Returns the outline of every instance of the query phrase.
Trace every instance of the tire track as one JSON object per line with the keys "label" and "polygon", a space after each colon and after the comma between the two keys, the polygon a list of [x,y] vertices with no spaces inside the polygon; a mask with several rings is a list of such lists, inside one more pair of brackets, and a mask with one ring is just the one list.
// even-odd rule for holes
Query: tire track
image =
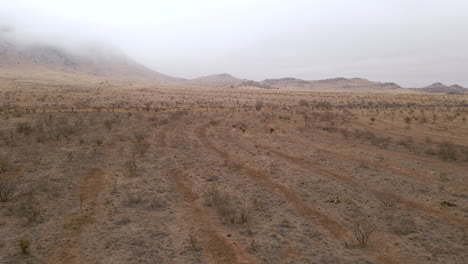
{"label": "tire track", "polygon": [[[200,196],[191,189],[188,184],[187,175],[176,169],[168,169],[168,173],[175,182],[177,190],[181,195],[186,203],[189,205],[186,213],[191,221],[193,226],[196,226],[201,238],[205,243],[204,251],[206,260],[210,263],[231,263],[235,264],[240,263],[257,263],[257,261],[253,260],[251,255],[247,253],[247,250],[238,243],[227,240],[221,233],[229,233],[227,232],[221,232],[222,228],[212,221],[210,217],[212,213],[210,210],[199,204],[198,200]],[[160,137],[160,145],[167,149],[166,136],[164,132],[161,132]],[[177,164],[177,160],[174,158],[171,163]],[[177,153],[179,152],[174,149],[170,149]]]}
{"label": "tire track", "polygon": [[[60,235],[58,239],[61,244],[58,251],[47,255],[53,263],[87,263],[89,260],[84,259],[83,250],[88,241],[86,241],[86,235],[91,233],[93,229],[103,217],[104,202],[101,195],[105,188],[105,172],[99,168],[93,168],[88,171],[81,179],[80,183],[75,192],[80,199],[86,210],[80,208],[74,210],[65,217],[65,222],[59,231]],[[94,256],[98,254],[90,254]]]}
{"label": "tire track", "polygon": [[342,174],[330,169],[315,165],[300,157],[293,156],[277,150],[262,143],[256,142],[254,141],[256,145],[260,146],[275,154],[277,156],[291,163],[310,169],[323,175],[327,175],[340,181],[350,183],[377,196],[383,196],[390,197],[410,208],[418,210],[430,215],[440,220],[453,225],[461,227],[468,227],[468,221],[454,216],[445,214],[439,210],[414,202],[392,193],[382,190],[370,188],[366,185],[359,182],[352,177],[343,175]]}
{"label": "tire track", "polygon": [[[298,213],[302,216],[306,216],[315,217],[321,226],[325,227],[336,240],[341,241],[348,239],[349,231],[339,223],[327,215],[311,208],[304,203],[293,190],[291,190],[285,186],[274,182],[264,172],[246,165],[231,160],[234,160],[229,153],[217,147],[207,138],[204,126],[197,129],[197,136],[203,144],[221,157],[226,161],[231,163],[250,178],[254,181],[262,185],[267,187],[272,191],[277,194],[284,197],[287,201],[293,205]],[[387,249],[381,252],[366,251],[369,255],[377,260],[381,263],[394,264],[402,263],[402,260],[389,248],[385,245],[381,245]],[[418,263],[413,259],[405,259],[406,263]]]}
{"label": "tire track", "polygon": [[[419,180],[418,184],[427,183],[428,180],[435,184],[441,183],[433,177],[427,176],[427,174],[422,174],[415,171],[397,167],[391,166],[390,164],[386,163],[377,162],[373,160],[359,156],[349,154],[332,150],[329,148],[319,147],[314,144],[310,144],[310,142],[295,139],[293,137],[283,136],[287,138],[288,142],[292,141],[302,145],[307,144],[307,147],[314,149],[327,154],[333,157],[339,158],[345,160],[355,162],[363,162],[377,168],[403,176],[411,177],[409,178],[411,179],[405,178],[405,180],[411,180],[414,178],[418,178]],[[466,187],[456,184],[448,182],[446,183],[447,187],[454,189],[459,192],[466,192]],[[254,144],[260,144],[256,140]]]}
{"label": "tire track", "polygon": [[254,181],[267,187],[275,193],[283,197],[294,206],[296,210],[300,215],[313,217],[332,234],[335,238],[342,239],[347,235],[348,231],[340,224],[328,216],[308,206],[300,199],[296,193],[285,186],[272,181],[264,172],[248,166],[233,161],[228,152],[222,150],[216,147],[206,136],[205,128],[203,126],[197,130],[197,135],[200,141],[209,149],[210,149],[216,153],[224,160],[232,163],[241,168],[242,171]]}
{"label": "tire track", "polygon": [[[391,135],[400,138],[404,137],[405,136],[394,132],[393,132],[380,128],[374,127],[370,127],[366,125],[361,121],[357,120],[353,120],[352,123],[359,126],[369,130],[383,134]],[[457,144],[464,146],[466,146],[465,140],[463,139],[451,136],[444,135],[443,137],[447,139],[453,140]],[[417,135],[410,135],[414,138],[424,141],[426,139],[422,136],[418,135],[423,135],[432,137],[436,136],[437,138],[437,135],[425,133],[425,132],[418,131]],[[399,131],[403,129],[397,126],[391,125],[391,127],[395,127],[399,129]]]}

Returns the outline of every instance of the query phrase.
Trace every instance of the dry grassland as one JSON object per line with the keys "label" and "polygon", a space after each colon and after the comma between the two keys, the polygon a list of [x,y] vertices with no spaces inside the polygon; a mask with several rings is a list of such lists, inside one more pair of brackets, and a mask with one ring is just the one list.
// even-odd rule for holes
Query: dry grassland
{"label": "dry grassland", "polygon": [[160,87],[139,85],[127,86],[104,83],[97,85],[63,85],[34,82],[2,81],[0,87],[0,263],[419,263],[467,263],[468,202],[468,96],[464,95],[315,93],[273,90]]}

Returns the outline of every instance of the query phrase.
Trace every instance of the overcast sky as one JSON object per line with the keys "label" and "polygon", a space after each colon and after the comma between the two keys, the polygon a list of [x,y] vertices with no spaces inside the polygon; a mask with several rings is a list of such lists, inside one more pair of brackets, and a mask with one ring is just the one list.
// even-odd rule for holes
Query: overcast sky
{"label": "overcast sky", "polygon": [[405,87],[423,86],[439,81],[449,84],[458,83],[468,88],[468,0],[231,0],[169,0],[162,1],[152,0],[0,0],[0,25],[3,31],[11,31],[25,39],[38,39],[63,44],[93,42],[109,42],[152,69],[170,75],[187,78],[226,72],[240,78],[259,80],[267,78],[294,77],[311,80],[334,77],[361,77],[384,82],[395,82]]}

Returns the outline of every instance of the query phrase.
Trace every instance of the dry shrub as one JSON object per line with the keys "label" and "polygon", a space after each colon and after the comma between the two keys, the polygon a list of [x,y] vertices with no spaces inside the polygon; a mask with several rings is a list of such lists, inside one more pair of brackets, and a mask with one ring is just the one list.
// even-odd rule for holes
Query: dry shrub
{"label": "dry shrub", "polygon": [[38,206],[31,204],[29,204],[23,207],[23,209],[24,215],[29,222],[32,223],[39,222],[41,214],[41,210]]}
{"label": "dry shrub", "polygon": [[127,171],[129,176],[132,177],[138,176],[137,175],[137,165],[135,157],[135,155],[133,154],[131,159],[126,162],[125,161],[124,167]]}
{"label": "dry shrub", "polygon": [[9,160],[7,158],[3,157],[0,156],[0,174],[2,174],[8,172],[11,168],[11,166]]}
{"label": "dry shrub", "polygon": [[381,194],[377,196],[379,197],[378,198],[385,207],[392,207],[398,202],[397,198],[391,195],[385,194]]}
{"label": "dry shrub", "polygon": [[124,201],[124,204],[128,206],[134,206],[140,204],[141,204],[145,201],[144,200],[141,195],[134,193],[127,193],[127,195]]}
{"label": "dry shrub", "polygon": [[235,214],[235,210],[233,207],[232,202],[232,198],[228,194],[221,192],[218,188],[214,187],[210,187],[207,191],[205,195],[205,198],[208,205],[215,208],[219,215],[225,218],[230,220]]}
{"label": "dry shrub", "polygon": [[414,222],[415,221],[410,219],[407,219],[403,220],[399,220],[392,223],[390,227],[391,231],[396,234],[401,236],[403,235],[407,235],[416,232],[416,223]]}
{"label": "dry shrub", "polygon": [[30,244],[31,244],[30,240],[26,239],[22,239],[18,241],[18,245],[21,251],[21,254],[28,255],[30,254]]}
{"label": "dry shrub", "polygon": [[14,185],[10,183],[0,183],[0,202],[4,202],[8,201],[8,200],[13,193],[15,189],[15,185]]}
{"label": "dry shrub", "polygon": [[256,102],[255,107],[256,110],[259,111],[263,108],[264,104],[264,102],[260,100]]}
{"label": "dry shrub", "polygon": [[146,141],[142,141],[135,143],[134,149],[136,150],[134,151],[140,154],[140,156],[144,156],[146,154],[150,147],[150,143],[149,143]]}
{"label": "dry shrub", "polygon": [[33,130],[31,124],[28,122],[20,122],[22,123],[18,123],[16,127],[16,131],[18,134],[22,134],[26,136],[29,136],[31,134]]}
{"label": "dry shrub", "polygon": [[439,144],[439,150],[438,154],[441,159],[446,160],[456,160],[456,149],[454,144],[450,142],[446,141],[445,141]]}
{"label": "dry shrub", "polygon": [[234,205],[233,198],[228,194],[222,192],[215,187],[210,187],[205,194],[205,199],[208,205],[216,209],[217,212],[223,219],[232,224],[238,224],[243,225],[247,224],[251,222],[253,211],[251,207],[243,204],[238,208]]}
{"label": "dry shrub", "polygon": [[359,244],[363,247],[366,247],[368,243],[371,234],[376,230],[375,226],[367,222],[361,222],[357,224],[356,224],[354,229],[353,231],[355,238]]}

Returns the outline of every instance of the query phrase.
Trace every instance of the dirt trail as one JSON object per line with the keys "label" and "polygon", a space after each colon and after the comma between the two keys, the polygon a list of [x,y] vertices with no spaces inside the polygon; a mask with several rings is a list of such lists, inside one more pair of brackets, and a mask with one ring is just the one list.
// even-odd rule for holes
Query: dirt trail
{"label": "dirt trail", "polygon": [[240,167],[242,171],[254,181],[267,187],[275,193],[283,197],[292,204],[300,215],[317,218],[318,222],[328,230],[334,237],[342,239],[347,235],[348,231],[341,225],[333,219],[326,215],[318,211],[313,209],[304,203],[295,192],[287,187],[273,181],[263,172],[240,163],[234,162],[229,153],[218,148],[206,137],[205,127],[200,127],[197,132],[197,136],[204,145],[216,153],[226,161],[233,164],[238,167]]}
{"label": "dirt trail", "polygon": [[[386,149],[378,148],[372,148],[368,146],[364,145],[361,145],[360,148],[365,148],[374,151],[378,151],[386,154],[389,155],[404,157],[408,159],[416,160],[422,162],[424,162],[430,164],[435,164],[448,168],[452,168],[456,167],[456,168],[464,170],[468,169],[468,165],[454,163],[452,162],[443,161],[439,159],[428,157],[419,156],[415,154],[410,154],[398,151]],[[325,136],[329,137],[333,136],[330,133]],[[334,138],[337,139],[337,137]]]}
{"label": "dirt trail", "polygon": [[[302,201],[297,193],[285,186],[274,182],[264,172],[233,160],[234,158],[227,152],[215,146],[208,138],[204,127],[200,127],[197,131],[197,136],[203,144],[225,160],[226,162],[231,163],[234,167],[241,168],[240,171],[250,177],[254,181],[267,187],[275,193],[283,197],[294,206],[297,212],[302,216],[307,216],[316,218],[319,224],[324,227],[339,241],[346,241],[349,237],[349,231],[341,224],[329,216],[311,208]],[[402,263],[402,261],[387,245],[383,244],[381,246],[381,251],[367,251],[368,254],[381,263],[392,264]],[[417,263],[417,261],[413,259],[405,259],[406,263]]]}
{"label": "dirt trail", "polygon": [[[430,129],[437,130],[438,132],[445,133],[453,133],[449,135],[443,135],[444,138],[448,138],[456,140],[459,140],[464,142],[465,139],[463,137],[465,134],[437,128],[430,127],[419,124],[417,128],[425,128],[425,131],[430,131]],[[383,120],[380,120],[379,123],[382,123],[394,129],[401,131],[405,129],[403,126],[399,126],[391,123],[391,122]],[[435,135],[428,133],[420,131],[416,131],[419,133],[417,134],[421,134],[429,136],[435,136]],[[461,138],[457,136],[462,136],[462,138]],[[453,135],[456,134],[458,135]]]}
{"label": "dirt trail", "polygon": [[464,227],[468,226],[468,220],[453,216],[445,213],[441,211],[409,200],[395,194],[387,191],[370,188],[365,184],[359,182],[350,176],[346,176],[331,169],[325,168],[311,163],[304,159],[300,157],[293,156],[278,150],[259,142],[255,142],[255,144],[264,148],[273,153],[279,157],[291,163],[297,164],[297,165],[308,168],[319,173],[330,176],[338,180],[346,182],[351,183],[359,187],[360,189],[365,190],[378,196],[385,196],[390,197],[396,200],[400,203],[404,204],[409,207],[423,212],[439,219],[447,223],[457,226]]}
{"label": "dirt trail", "polygon": [[[440,184],[440,179],[427,173],[425,174],[420,173],[413,170],[396,167],[388,163],[379,162],[360,156],[349,154],[344,151],[340,149],[342,151],[335,151],[329,148],[320,147],[315,144],[313,144],[309,141],[300,140],[287,136],[280,136],[288,141],[286,142],[294,142],[303,145],[307,145],[307,147],[327,154],[332,157],[353,162],[364,162],[369,165],[373,167],[377,168],[404,176],[408,176],[410,178],[405,178],[405,180],[415,182],[416,179],[418,184],[423,183],[425,184],[429,181],[434,184]],[[446,187],[453,189],[459,192],[466,192],[466,186],[462,186],[456,183],[446,182]],[[262,144],[257,141],[255,141],[254,144]],[[448,165],[444,163],[443,165]]]}
{"label": "dirt trail", "polygon": [[[178,193],[180,193],[187,205],[185,220],[190,221],[190,225],[196,227],[198,235],[201,239],[203,251],[205,258],[208,263],[231,263],[235,264],[239,263],[258,263],[258,261],[252,259],[245,248],[239,243],[235,242],[234,238],[227,239],[226,235],[229,231],[223,230],[222,226],[214,221],[210,210],[201,204],[200,195],[193,191],[188,182],[187,175],[178,169],[168,169],[168,173],[175,181]],[[159,144],[161,148],[168,149],[166,134],[163,131],[159,136]],[[181,156],[176,149],[170,148],[170,152],[176,153]],[[176,158],[173,158],[173,163],[178,164]]]}
{"label": "dirt trail", "polygon": [[[82,201],[82,209],[80,204],[64,217],[63,224],[59,229],[59,233],[60,237],[58,239],[60,246],[56,253],[48,254],[52,263],[90,263],[83,252],[85,245],[90,244],[87,240],[88,234],[92,234],[103,218],[104,214],[104,202],[101,194],[102,194],[105,188],[105,172],[98,168],[93,168],[83,175],[75,192],[75,198]],[[87,251],[86,253],[91,256],[97,255],[97,252],[91,252]]]}
{"label": "dirt trail", "polygon": [[[368,130],[372,130],[379,133],[393,136],[399,138],[401,138],[405,136],[388,130],[367,125],[366,124],[362,122],[357,120],[353,120],[352,123]],[[423,141],[428,137],[432,137],[437,136],[437,135],[426,133],[419,131],[416,133],[419,135],[412,134],[411,137]],[[466,143],[464,139],[456,137],[445,135],[444,134],[444,139],[448,139],[454,142],[459,145],[466,146]],[[393,129],[397,129],[399,131],[403,130],[402,128],[394,125],[390,125]]]}
{"label": "dirt trail", "polygon": [[191,225],[196,226],[200,237],[203,243],[203,252],[208,263],[258,263],[252,260],[245,248],[241,246],[232,239],[229,241],[224,234],[228,232],[223,232],[221,227],[219,227],[217,223],[213,222],[210,216],[212,214],[208,209],[203,207],[198,200],[199,199],[199,195],[193,192],[186,182],[186,176],[181,172],[175,170],[169,173],[176,181],[178,192],[183,196],[185,201],[189,204],[186,214],[190,215],[186,218],[191,221]]}

